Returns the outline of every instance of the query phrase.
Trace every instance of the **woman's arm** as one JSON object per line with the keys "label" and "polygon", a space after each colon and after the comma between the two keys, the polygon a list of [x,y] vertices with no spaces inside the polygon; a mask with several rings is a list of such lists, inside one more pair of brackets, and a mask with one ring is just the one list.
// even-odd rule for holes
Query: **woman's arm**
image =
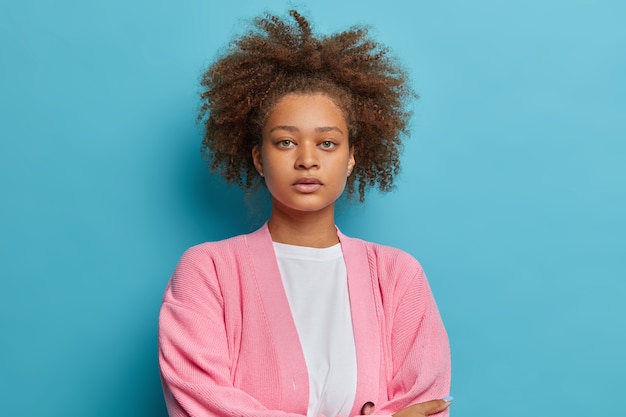
{"label": "woman's arm", "polygon": [[[449,341],[428,282],[419,263],[411,257],[399,262],[405,271],[412,271],[410,279],[398,281],[397,295],[392,296],[393,305],[386,305],[385,312],[388,316],[391,327],[391,370],[387,393],[389,400],[381,404],[376,404],[373,414],[388,415],[398,413],[398,417],[404,416],[413,404],[446,398],[450,393],[450,375],[451,371]],[[437,416],[443,417],[449,414],[446,406]],[[416,407],[412,411],[420,411],[421,407]]]}
{"label": "woman's arm", "polygon": [[[233,416],[250,417],[304,417],[297,414],[290,414],[275,410],[269,410],[255,398],[234,386],[231,374],[231,356],[232,344],[228,340],[225,321],[224,303],[212,259],[206,256],[206,252],[191,248],[182,258],[166,290],[159,318],[159,361],[165,397],[170,416],[219,417]],[[269,358],[259,358],[259,360],[272,360]]]}

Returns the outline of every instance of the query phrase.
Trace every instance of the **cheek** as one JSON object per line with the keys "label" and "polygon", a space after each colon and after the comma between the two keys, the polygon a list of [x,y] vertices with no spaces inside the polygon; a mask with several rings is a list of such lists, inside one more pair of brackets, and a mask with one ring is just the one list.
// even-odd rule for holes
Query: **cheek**
{"label": "cheek", "polygon": [[264,155],[263,160],[263,167],[264,179],[267,187],[270,191],[280,186],[281,183],[283,183],[286,177],[284,170],[281,169],[281,163],[275,158]]}
{"label": "cheek", "polygon": [[275,177],[280,170],[280,165],[281,165],[279,160],[277,160],[276,156],[270,152],[264,152],[262,156],[262,163],[264,171],[266,176]]}

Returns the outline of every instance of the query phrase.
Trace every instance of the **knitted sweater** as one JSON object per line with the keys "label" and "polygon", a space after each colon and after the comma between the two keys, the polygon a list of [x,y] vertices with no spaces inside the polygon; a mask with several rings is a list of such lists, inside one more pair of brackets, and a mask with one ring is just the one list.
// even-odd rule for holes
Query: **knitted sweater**
{"label": "knitted sweater", "polygon": [[[166,289],[159,319],[159,359],[165,397],[170,416],[223,417],[301,417],[306,415],[309,397],[307,369],[296,329],[282,284],[269,232],[266,225],[255,232],[218,242],[211,242],[192,247],[183,255]],[[414,258],[400,250],[348,237],[338,233],[346,264],[357,357],[357,386],[352,416],[360,414],[361,407],[369,401],[375,404],[375,415],[389,415],[409,405],[449,395],[450,377],[450,360],[448,339],[422,268]],[[448,416],[447,410],[437,416]]]}

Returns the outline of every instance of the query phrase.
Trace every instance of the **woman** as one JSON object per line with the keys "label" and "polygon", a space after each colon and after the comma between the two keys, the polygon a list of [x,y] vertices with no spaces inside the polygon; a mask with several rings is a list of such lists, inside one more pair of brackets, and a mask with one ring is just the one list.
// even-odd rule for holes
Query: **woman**
{"label": "woman", "polygon": [[412,95],[403,70],[359,27],[328,37],[314,37],[307,20],[292,10],[293,24],[273,15],[257,19],[252,30],[232,44],[204,75],[202,117],[208,114],[203,144],[213,166],[228,180],[251,190],[263,182],[272,196],[272,212],[267,224],[253,233],[193,247],[184,254],[166,290],[159,321],[159,357],[166,402],[171,416],[349,416],[362,414],[410,417],[448,413],[450,374],[448,339],[424,274],[416,260],[400,250],[343,236],[334,225],[334,204],[346,188],[349,196],[358,191],[361,202],[368,187],[376,185],[383,191],[389,191],[399,167],[400,135],[405,134],[408,114],[402,105]]}

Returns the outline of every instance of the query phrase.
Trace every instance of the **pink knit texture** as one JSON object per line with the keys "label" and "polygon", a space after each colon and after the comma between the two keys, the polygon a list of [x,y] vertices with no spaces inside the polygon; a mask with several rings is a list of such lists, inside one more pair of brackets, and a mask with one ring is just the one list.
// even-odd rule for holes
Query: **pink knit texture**
{"label": "pink knit texture", "polygon": [[[308,377],[302,350],[283,287],[268,230],[265,226],[255,232],[218,242],[205,243],[191,248],[182,257],[165,292],[159,320],[159,359],[166,402],[170,416],[258,417],[305,416],[308,404]],[[363,404],[371,400],[375,405],[375,415],[388,416],[410,404],[449,396],[450,376],[450,360],[448,339],[422,268],[414,258],[400,250],[347,237],[339,233],[346,264],[357,355],[357,390],[351,415],[358,415]],[[436,416],[448,416],[447,410]]]}

